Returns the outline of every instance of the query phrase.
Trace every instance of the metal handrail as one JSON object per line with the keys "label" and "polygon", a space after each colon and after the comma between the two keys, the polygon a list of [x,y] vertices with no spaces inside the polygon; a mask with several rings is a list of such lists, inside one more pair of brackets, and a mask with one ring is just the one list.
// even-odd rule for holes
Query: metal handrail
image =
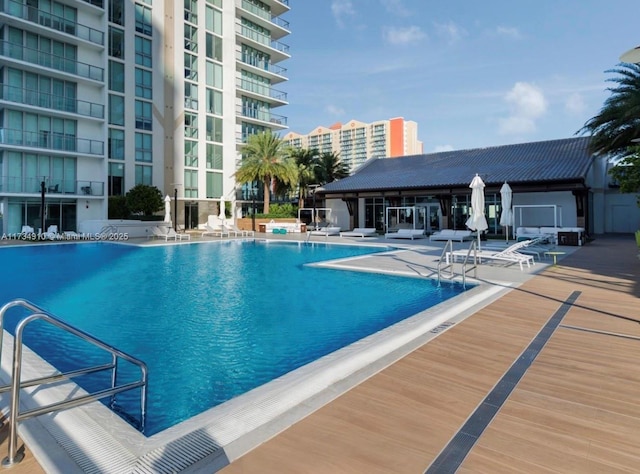
{"label": "metal handrail", "polygon": [[[144,432],[147,402],[146,392],[148,377],[148,370],[146,364],[140,360],[98,339],[83,331],[68,324],[28,301],[23,299],[16,299],[4,305],[0,310],[0,362],[1,364],[4,318],[6,313],[10,308],[20,306],[34,312],[24,318],[17,324],[14,338],[12,372],[10,385],[0,387],[0,393],[11,390],[11,397],[9,418],[10,430],[8,442],[8,455],[2,462],[3,467],[9,467],[21,461],[24,456],[23,452],[18,453],[17,444],[17,422],[36,416],[78,406],[104,398],[111,397],[109,405],[113,410],[115,404],[115,395],[125,391],[140,388],[140,430]],[[111,354],[111,363],[76,370],[64,373],[59,373],[22,382],[21,377],[23,334],[25,327],[30,323],[37,320],[41,320],[57,327]],[[25,411],[19,413],[20,401],[20,389],[57,381],[104,370],[111,370],[111,387],[67,400]],[[117,386],[118,364],[120,359],[128,362],[140,368],[140,379]]]}
{"label": "metal handrail", "polygon": [[[466,289],[466,276],[467,272],[474,270],[473,278],[476,278],[477,274],[477,245],[475,240],[473,240],[470,245],[466,255],[462,263],[462,270],[461,274],[463,287]],[[438,285],[440,285],[442,275],[442,271],[450,269],[450,274],[447,278],[451,279],[455,276],[454,269],[454,260],[452,254],[450,262],[447,257],[447,252],[453,253],[453,240],[448,240],[443,250],[439,260],[437,268],[438,272]],[[473,249],[473,266],[467,269],[467,265]],[[443,261],[448,262],[443,267]]]}
{"label": "metal handrail", "polygon": [[437,268],[438,274],[438,287],[441,283],[442,273],[445,270],[450,269],[450,274],[448,278],[450,279],[454,277],[453,259],[449,262],[443,267],[443,261],[446,261],[446,256],[448,249],[451,253],[453,250],[453,244],[452,240],[448,240],[445,245],[441,254],[438,264]]}

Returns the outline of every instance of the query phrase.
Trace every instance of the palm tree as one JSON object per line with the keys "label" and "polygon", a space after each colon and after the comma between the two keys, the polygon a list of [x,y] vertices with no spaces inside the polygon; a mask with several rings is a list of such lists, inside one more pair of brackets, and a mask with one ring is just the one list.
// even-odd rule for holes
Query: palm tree
{"label": "palm tree", "polygon": [[331,152],[326,152],[319,155],[316,176],[317,181],[321,184],[325,184],[349,176],[349,166],[341,161],[341,159],[338,154]]}
{"label": "palm tree", "polygon": [[633,139],[640,138],[640,64],[623,63],[617,68],[606,72],[619,74],[619,76],[607,80],[619,84],[614,88],[609,88],[611,95],[605,102],[599,114],[589,120],[578,133],[589,133],[593,136],[590,145],[590,150],[595,153],[609,153],[617,155],[625,154]]}
{"label": "palm tree", "polygon": [[264,202],[263,213],[269,214],[270,193],[272,182],[277,181],[289,185],[296,182],[298,178],[298,172],[294,161],[289,158],[290,153],[282,139],[275,135],[271,131],[250,135],[242,151],[243,155],[242,163],[235,174],[236,181],[242,184],[262,180],[264,192]]}
{"label": "palm tree", "polygon": [[317,182],[316,174],[318,162],[318,151],[314,149],[310,150],[304,149],[297,149],[292,152],[292,157],[295,161],[298,168],[299,208],[304,207],[304,201],[308,194],[309,185],[313,184]]}

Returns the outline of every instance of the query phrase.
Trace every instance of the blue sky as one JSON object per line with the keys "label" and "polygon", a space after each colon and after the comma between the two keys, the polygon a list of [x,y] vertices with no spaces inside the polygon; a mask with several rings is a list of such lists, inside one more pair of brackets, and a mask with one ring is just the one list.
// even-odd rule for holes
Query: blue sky
{"label": "blue sky", "polygon": [[276,112],[287,116],[290,130],[306,135],[317,126],[356,120],[367,122],[399,117],[416,122],[425,152],[473,148],[571,137],[592,117],[598,113],[609,94],[607,88],[616,85],[606,80],[617,75],[605,72],[616,67],[622,53],[640,44],[640,0],[627,0],[289,0],[291,9],[284,18],[289,21],[291,34],[282,40],[290,46],[291,59],[281,63],[287,70],[289,81],[276,87],[288,93],[289,105]]}

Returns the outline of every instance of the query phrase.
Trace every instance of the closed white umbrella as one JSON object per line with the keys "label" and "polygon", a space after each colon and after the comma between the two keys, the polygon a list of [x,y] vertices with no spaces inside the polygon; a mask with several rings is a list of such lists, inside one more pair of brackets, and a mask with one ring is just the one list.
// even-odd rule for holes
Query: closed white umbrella
{"label": "closed white umbrella", "polygon": [[220,199],[219,208],[219,219],[224,222],[226,218],[225,211],[225,202],[224,198],[222,198]]}
{"label": "closed white umbrella", "polygon": [[171,199],[169,195],[167,195],[164,200],[165,205],[165,209],[164,222],[169,223],[171,222],[171,217],[170,210],[171,204]]}
{"label": "closed white umbrella", "polygon": [[478,249],[480,249],[480,232],[489,228],[485,216],[485,203],[484,190],[485,184],[477,173],[469,186],[472,190],[471,201],[471,215],[465,225],[473,231],[477,231],[478,235]]}
{"label": "closed white umbrella", "polygon": [[512,190],[506,181],[500,189],[502,204],[502,211],[500,219],[500,225],[505,227],[505,233],[507,242],[509,239],[509,226],[513,225],[512,197]]}

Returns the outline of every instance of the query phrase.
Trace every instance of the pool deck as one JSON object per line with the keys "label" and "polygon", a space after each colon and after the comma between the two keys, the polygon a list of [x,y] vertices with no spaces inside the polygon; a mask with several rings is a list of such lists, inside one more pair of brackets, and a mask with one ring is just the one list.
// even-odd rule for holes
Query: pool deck
{"label": "pool deck", "polygon": [[[640,261],[633,235],[623,236],[600,236],[583,247],[566,247],[567,254],[559,256],[555,267],[549,259],[533,271],[482,264],[477,279],[489,285],[514,284],[496,300],[479,308],[473,315],[442,331],[434,338],[309,415],[220,470],[223,474],[244,473],[312,473],[359,472],[378,473],[458,472],[463,473],[637,472],[640,456],[640,377],[636,362],[640,357]],[[377,256],[373,266],[362,259],[347,265],[430,277],[442,247],[430,246],[428,240],[402,241],[313,237],[312,242],[382,242],[408,248],[409,252]],[[44,472],[28,451],[26,459],[6,472],[23,473]],[[6,425],[1,433],[1,449],[6,454]],[[212,472],[211,466],[204,466],[196,472]],[[279,238],[302,239],[294,234]]]}

